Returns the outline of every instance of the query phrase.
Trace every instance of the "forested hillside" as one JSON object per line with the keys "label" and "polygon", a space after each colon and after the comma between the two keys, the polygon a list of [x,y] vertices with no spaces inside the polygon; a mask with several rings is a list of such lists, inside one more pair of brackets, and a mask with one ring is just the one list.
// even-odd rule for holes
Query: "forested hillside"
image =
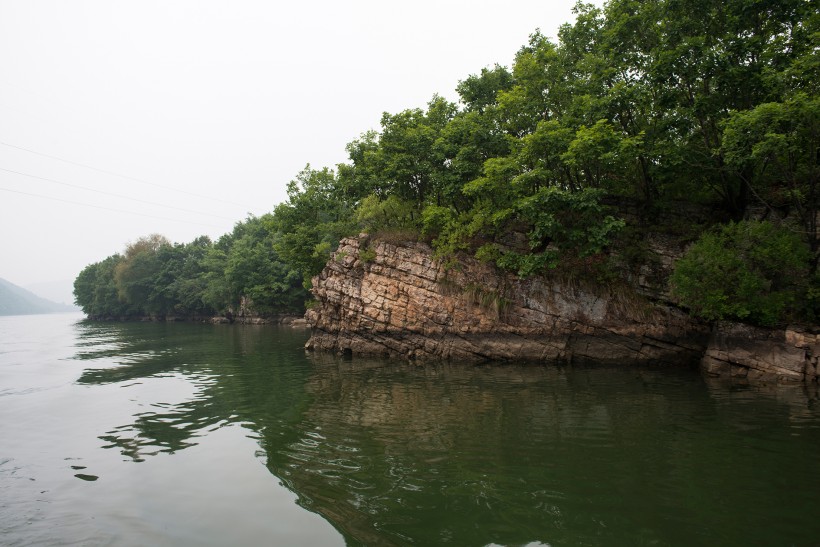
{"label": "forested hillside", "polygon": [[[771,326],[789,321],[814,322],[818,311],[818,185],[820,181],[820,55],[820,17],[814,3],[806,0],[612,0],[602,8],[578,3],[576,22],[562,26],[555,43],[536,31],[518,52],[512,67],[492,66],[459,81],[457,105],[435,95],[426,106],[382,115],[380,130],[363,134],[348,144],[349,161],[334,168],[304,169],[288,186],[288,200],[263,217],[246,219],[216,242],[204,237],[187,244],[172,244],[160,236],[149,236],[81,272],[74,285],[77,302],[90,316],[211,315],[237,309],[244,297],[260,313],[300,312],[309,298],[308,285],[343,236],[364,231],[385,237],[427,239],[444,258],[467,252],[523,276],[559,274],[612,284],[647,258],[645,233],[662,232],[692,245],[671,278],[674,298],[694,313],[708,319],[733,318]],[[682,223],[681,211],[698,211]]]}

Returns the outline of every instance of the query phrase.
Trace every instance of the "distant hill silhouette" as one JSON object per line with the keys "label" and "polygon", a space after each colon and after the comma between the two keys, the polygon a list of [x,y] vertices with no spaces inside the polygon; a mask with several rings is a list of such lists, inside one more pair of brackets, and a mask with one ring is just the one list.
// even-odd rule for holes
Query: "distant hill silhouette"
{"label": "distant hill silhouette", "polygon": [[29,291],[0,278],[0,316],[7,315],[22,315],[65,312],[76,311],[75,307],[69,305],[57,303],[38,296]]}

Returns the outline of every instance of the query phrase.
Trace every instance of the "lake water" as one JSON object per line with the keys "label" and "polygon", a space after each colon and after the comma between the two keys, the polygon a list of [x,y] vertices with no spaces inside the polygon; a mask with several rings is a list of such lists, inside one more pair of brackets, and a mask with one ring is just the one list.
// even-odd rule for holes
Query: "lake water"
{"label": "lake water", "polygon": [[552,545],[820,545],[820,408],[815,387],[740,389],[706,381],[696,371],[654,368],[416,365],[382,360],[345,360],[304,353],[307,330],[269,326],[84,322],[79,315],[0,317],[0,545],[346,545]]}

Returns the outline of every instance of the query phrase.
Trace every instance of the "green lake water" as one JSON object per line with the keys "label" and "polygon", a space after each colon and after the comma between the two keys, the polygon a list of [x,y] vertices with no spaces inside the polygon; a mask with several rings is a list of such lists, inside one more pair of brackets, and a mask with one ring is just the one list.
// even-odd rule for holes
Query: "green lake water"
{"label": "green lake water", "polygon": [[667,368],[429,364],[422,366],[387,360],[344,360],[303,351],[309,332],[289,327],[159,323],[92,323],[72,314],[0,318],[0,545],[405,545],[504,546],[647,545],[820,545],[820,406],[816,387],[736,388],[705,380],[697,371]]}

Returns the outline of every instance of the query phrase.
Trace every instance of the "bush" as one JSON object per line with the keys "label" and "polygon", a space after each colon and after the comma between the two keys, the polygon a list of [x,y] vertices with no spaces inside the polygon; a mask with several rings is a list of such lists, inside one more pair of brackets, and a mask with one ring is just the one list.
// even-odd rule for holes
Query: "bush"
{"label": "bush", "polygon": [[415,233],[418,229],[416,218],[417,212],[412,202],[400,199],[394,196],[383,199],[376,195],[369,195],[361,201],[356,211],[356,219],[361,229],[371,234],[382,231],[403,230],[412,229]]}
{"label": "bush", "polygon": [[710,320],[731,318],[768,326],[772,326],[794,317],[798,302],[807,295],[810,255],[808,247],[798,236],[769,222],[743,221],[726,225],[716,231],[704,234],[677,263],[671,279],[673,294],[697,316]]}

